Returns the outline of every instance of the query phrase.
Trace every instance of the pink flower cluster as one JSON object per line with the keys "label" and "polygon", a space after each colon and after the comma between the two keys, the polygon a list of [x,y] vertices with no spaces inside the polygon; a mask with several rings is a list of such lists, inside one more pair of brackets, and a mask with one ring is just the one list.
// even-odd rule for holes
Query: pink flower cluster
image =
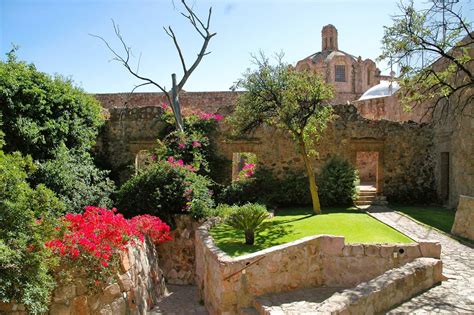
{"label": "pink flower cluster", "polygon": [[143,241],[145,236],[148,235],[154,243],[158,244],[171,240],[170,231],[170,227],[157,217],[147,215],[137,216],[129,220],[125,219],[115,208],[110,210],[103,208],[87,206],[83,214],[67,214],[62,219],[64,229],[60,238],[46,242],[45,246],[61,257],[73,260],[84,258],[88,261],[92,259],[99,263],[98,269],[108,267],[110,261],[114,254],[124,250],[128,244],[134,244],[136,239]]}
{"label": "pink flower cluster", "polygon": [[207,113],[202,112],[198,113],[198,115],[201,119],[206,120],[214,120],[219,121],[223,119],[224,117],[223,115],[217,114]]}
{"label": "pink flower cluster", "polygon": [[255,173],[255,164],[251,163],[245,163],[243,167],[241,172],[242,172],[245,177],[248,178],[252,177]]}
{"label": "pink flower cluster", "polygon": [[184,163],[182,159],[177,160],[172,156],[171,156],[167,158],[167,162],[173,166],[174,167],[183,167],[193,172],[194,172],[197,170],[191,165],[184,164]]}

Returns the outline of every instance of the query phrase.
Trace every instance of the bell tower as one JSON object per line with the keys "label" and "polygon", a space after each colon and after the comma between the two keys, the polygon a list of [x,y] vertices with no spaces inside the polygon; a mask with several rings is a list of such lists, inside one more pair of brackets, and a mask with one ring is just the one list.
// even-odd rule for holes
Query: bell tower
{"label": "bell tower", "polygon": [[337,30],[334,25],[330,24],[324,26],[321,31],[322,35],[322,49],[323,51],[328,50],[338,50],[338,35]]}

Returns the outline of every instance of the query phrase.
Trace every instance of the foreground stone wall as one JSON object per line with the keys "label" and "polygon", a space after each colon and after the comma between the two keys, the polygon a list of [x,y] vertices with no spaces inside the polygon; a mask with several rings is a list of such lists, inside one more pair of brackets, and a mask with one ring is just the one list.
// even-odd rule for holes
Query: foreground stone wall
{"label": "foreground stone wall", "polygon": [[470,239],[470,240],[474,240],[474,197],[465,196],[461,195],[459,200],[459,204],[455,216],[455,220],[451,232],[456,235]]}
{"label": "foreground stone wall", "polygon": [[[93,295],[86,285],[86,279],[79,277],[75,278],[72,283],[61,285],[54,290],[48,314],[55,315],[69,314],[73,315],[96,314],[124,315],[133,314],[144,314],[152,308],[161,296],[165,295],[166,289],[163,274],[158,264],[158,256],[156,247],[148,241],[129,248],[128,253],[124,253],[121,257],[121,272],[118,276],[118,281],[106,287],[103,291]],[[0,303],[0,314],[27,314],[24,307],[20,305]]]}
{"label": "foreground stone wall", "polygon": [[440,260],[429,258],[419,258],[411,262],[398,268],[390,270],[379,276],[367,282],[362,283],[352,289],[345,290],[339,294],[337,293],[332,296],[319,305],[314,311],[319,314],[376,314],[384,312],[396,305],[435,285],[443,280],[442,269],[442,264]]}
{"label": "foreground stone wall", "polygon": [[216,247],[208,232],[213,223],[207,222],[196,231],[196,278],[199,289],[206,306],[211,313],[216,314],[227,312],[235,314],[241,308],[251,305],[255,297],[265,294],[288,291],[299,288],[320,286],[351,287],[380,275],[390,269],[398,267],[419,257],[427,257],[440,258],[441,245],[435,242],[389,245],[345,244],[343,237],[324,235],[307,237],[293,242],[235,258],[231,257]]}

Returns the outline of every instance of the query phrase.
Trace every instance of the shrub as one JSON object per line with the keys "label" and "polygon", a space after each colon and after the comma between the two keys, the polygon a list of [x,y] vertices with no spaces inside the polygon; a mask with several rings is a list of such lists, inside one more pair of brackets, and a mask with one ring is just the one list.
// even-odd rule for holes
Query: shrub
{"label": "shrub", "polygon": [[318,178],[319,197],[322,205],[326,206],[339,205],[348,205],[352,204],[357,195],[356,184],[358,180],[358,172],[348,161],[338,157],[331,157],[323,166],[320,174]]}
{"label": "shrub", "polygon": [[7,302],[14,300],[25,305],[30,313],[42,313],[46,312],[51,293],[55,283],[49,271],[55,264],[55,260],[50,256],[50,252],[42,245],[54,234],[55,216],[63,213],[65,207],[55,196],[53,192],[41,185],[32,190],[26,180],[28,176],[35,168],[31,158],[25,158],[17,153],[10,155],[0,152],[0,301]]}
{"label": "shrub", "polygon": [[115,184],[111,180],[107,178],[108,171],[99,170],[94,164],[93,160],[89,153],[85,152],[76,152],[68,149],[62,144],[55,152],[55,159],[49,160],[39,164],[38,170],[33,174],[32,179],[33,183],[43,183],[57,194],[67,207],[67,212],[80,213],[86,205],[94,205],[104,207],[109,207],[113,204],[110,198],[115,189]]}
{"label": "shrub", "polygon": [[233,206],[231,212],[226,218],[225,223],[235,229],[244,231],[245,237],[245,244],[250,245],[254,245],[255,232],[258,228],[268,216],[268,213],[265,206],[258,204],[253,204],[249,203],[241,206]]}
{"label": "shrub", "polygon": [[277,186],[276,192],[272,199],[274,203],[281,207],[304,206],[311,205],[311,195],[309,189],[309,185],[307,177],[303,173],[291,172],[287,172],[283,178],[277,181]]}
{"label": "shrub", "polygon": [[141,214],[147,214],[158,215],[163,218],[168,222],[171,222],[173,214],[184,213],[190,213],[195,219],[205,217],[208,210],[212,208],[214,204],[209,190],[210,182],[207,178],[192,171],[180,160],[170,160],[168,161],[159,161],[155,163],[127,181],[121,188],[117,196],[118,207],[125,215],[130,216]]}
{"label": "shrub", "polygon": [[241,179],[237,181],[234,181],[222,189],[217,199],[219,203],[241,205],[248,203],[262,203],[271,206],[275,205],[275,199],[278,183],[269,169],[258,167],[255,171],[253,177]]}
{"label": "shrub", "polygon": [[109,209],[87,206],[83,214],[68,214],[62,218],[62,229],[60,237],[46,242],[46,246],[61,258],[61,262],[67,266],[68,276],[77,271],[86,273],[90,287],[100,287],[107,284],[112,276],[119,270],[119,255],[129,244],[133,245],[137,241],[143,241],[146,235],[157,245],[171,239],[169,232],[171,228],[156,217],[147,215],[134,217],[128,221],[120,214],[116,213],[116,209],[108,210]]}

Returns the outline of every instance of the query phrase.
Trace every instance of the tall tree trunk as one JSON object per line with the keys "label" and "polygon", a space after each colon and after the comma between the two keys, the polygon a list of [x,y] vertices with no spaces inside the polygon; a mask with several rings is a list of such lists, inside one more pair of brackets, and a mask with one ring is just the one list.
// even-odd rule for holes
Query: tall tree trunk
{"label": "tall tree trunk", "polygon": [[306,146],[304,142],[303,136],[301,136],[299,141],[300,149],[305,166],[308,178],[311,196],[313,207],[313,211],[317,214],[321,214],[321,210],[319,198],[318,194],[318,190],[314,173],[312,166],[308,158],[306,150]]}

